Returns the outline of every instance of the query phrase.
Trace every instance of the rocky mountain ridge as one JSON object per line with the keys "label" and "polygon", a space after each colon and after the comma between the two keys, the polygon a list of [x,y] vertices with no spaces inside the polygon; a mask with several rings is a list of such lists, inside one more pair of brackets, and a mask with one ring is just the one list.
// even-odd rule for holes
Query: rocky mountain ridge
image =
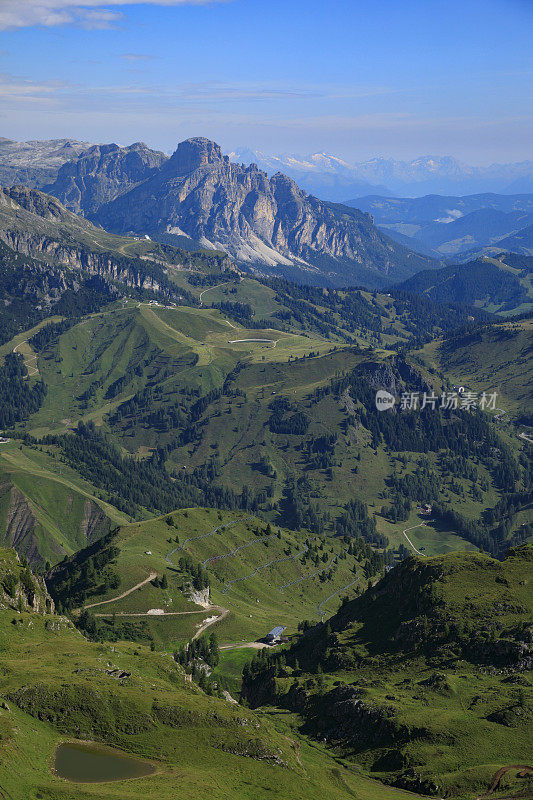
{"label": "rocky mountain ridge", "polygon": [[49,594],[43,577],[32,573],[25,558],[21,559],[13,549],[0,547],[0,610],[13,609],[21,611],[28,611],[40,614],[47,614],[54,613],[55,607],[54,601]]}
{"label": "rocky mountain ridge", "polygon": [[168,267],[222,271],[234,268],[228,257],[220,253],[209,254],[188,252],[143,239],[129,239],[110,234],[65,208],[57,199],[39,191],[18,186],[0,190],[0,240],[16,253],[27,256],[52,268],[72,270],[118,282],[134,289],[141,289],[178,297],[179,292],[167,277]]}
{"label": "rocky mountain ridge", "polygon": [[11,186],[17,184],[23,184],[32,188],[41,188],[46,184],[55,180],[59,169],[66,162],[76,158],[92,145],[88,142],[81,142],[71,139],[60,139],[20,142],[6,138],[0,138],[0,186]]}
{"label": "rocky mountain ridge", "polygon": [[132,269],[132,265],[126,257],[122,259],[100,247],[88,248],[81,235],[90,236],[92,225],[68,211],[54,199],[40,192],[21,187],[0,190],[0,240],[15,252],[45,262],[49,265],[84,271],[90,275],[110,278],[132,287],[159,291],[162,285],[153,274]]}
{"label": "rocky mountain ridge", "polygon": [[272,155],[258,150],[239,148],[229,155],[247,164],[255,163],[270,174],[280,169],[295,179],[309,192],[316,193],[322,198],[344,202],[350,197],[356,198],[371,193],[416,197],[425,194],[471,194],[475,192],[531,192],[533,188],[533,162],[529,161],[481,166],[474,166],[461,162],[450,156],[429,155],[407,160],[379,157],[352,163],[328,153],[320,152],[302,156],[290,153]]}
{"label": "rocky mountain ridge", "polygon": [[380,286],[393,279],[410,275],[434,262],[395,243],[375,228],[371,215],[343,206],[324,202],[303,192],[292,179],[278,172],[271,178],[254,164],[248,167],[232,163],[216,143],[203,138],[193,138],[181,143],[173,155],[145,181],[100,207],[91,218],[103,227],[119,234],[131,233],[148,234],[155,239],[178,243],[185,237],[204,248],[223,250],[252,271],[264,274],[283,274],[306,283]]}
{"label": "rocky mountain ridge", "polygon": [[94,145],[81,154],[79,158],[64,164],[59,170],[56,180],[51,184],[45,187],[45,191],[59,198],[66,208],[75,213],[90,216],[98,211],[101,205],[128,191],[149,177],[163,165],[168,158],[164,153],[151,150],[145,143],[138,142],[126,147],[121,147],[116,144]]}

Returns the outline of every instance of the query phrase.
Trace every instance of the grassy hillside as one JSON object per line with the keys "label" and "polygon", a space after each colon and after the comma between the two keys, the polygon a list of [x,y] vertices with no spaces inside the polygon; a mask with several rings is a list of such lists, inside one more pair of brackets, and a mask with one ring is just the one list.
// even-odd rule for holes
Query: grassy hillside
{"label": "grassy hillside", "polygon": [[[471,799],[487,790],[491,775],[501,766],[525,762],[529,713],[521,660],[528,645],[524,623],[530,595],[523,543],[533,537],[531,473],[528,450],[531,321],[488,324],[485,312],[408,294],[298,287],[283,280],[256,281],[203,258],[183,268],[176,251],[148,242],[102,239],[90,244],[91,227],[41,198],[30,196],[42,208],[15,210],[21,236],[27,214],[40,217],[36,234],[56,225],[90,256],[126,263],[137,283],[119,291],[107,274],[108,295],[92,284],[45,323],[26,308],[0,331],[0,541],[19,550],[0,552],[0,737],[0,796],[12,800],[103,798],[155,797],[202,796],[245,798],[400,800],[404,791],[372,783],[363,773],[414,791]],[[78,738],[133,753],[155,765],[155,773],[141,781],[71,786],[52,771],[56,745]],[[440,397],[460,385],[474,392],[499,391],[497,407],[487,411],[442,405]],[[265,648],[257,641],[279,624],[293,643],[289,648]],[[245,674],[244,691],[257,713],[235,704],[222,690],[238,696],[244,664],[258,652]],[[378,389],[393,396],[394,406],[384,412],[375,404]],[[500,270],[522,282],[520,268],[508,258]],[[30,574],[25,558],[45,576],[46,584]],[[49,278],[43,261],[36,274]]]}
{"label": "grassy hillside", "polygon": [[[336,752],[348,755],[364,769],[390,783],[434,795],[466,798],[478,796],[490,787],[492,775],[502,766],[530,763],[533,726],[533,693],[527,671],[530,656],[531,572],[532,549],[525,547],[510,552],[502,563],[480,555],[454,554],[432,559],[409,558],[358,599],[347,602],[327,623],[311,628],[286,651],[257,659],[244,671],[244,693],[254,706],[273,703],[296,712],[295,726],[329,743]],[[523,780],[515,779],[513,797],[529,796]]]}
{"label": "grassy hillside", "polygon": [[453,384],[462,385],[476,391],[498,392],[498,405],[509,414],[523,416],[530,414],[532,401],[531,388],[533,377],[531,370],[531,352],[533,324],[530,319],[513,322],[503,323],[485,328],[481,328],[471,333],[464,333],[427,344],[419,354],[432,368],[444,373]]}
{"label": "grassy hillside", "polygon": [[[330,340],[317,333],[246,327],[213,308],[172,308],[133,302],[85,317],[81,322],[42,330],[29,340],[35,373],[21,388],[43,382],[46,389],[39,409],[14,427],[44,440],[25,442],[30,459],[42,459],[52,474],[68,470],[72,481],[123,514],[139,519],[170,512],[181,506],[206,505],[260,512],[273,523],[317,533],[335,533],[347,503],[354,497],[364,497],[378,528],[372,544],[409,544],[401,531],[422,521],[414,505],[429,502],[449,503],[470,521],[498,502],[506,486],[494,450],[510,447],[507,459],[515,460],[521,442],[505,428],[502,443],[489,423],[490,417],[474,418],[467,414],[417,413],[395,417],[377,412],[374,400],[377,387],[392,391],[398,399],[407,391],[447,390],[457,378],[451,371],[445,375],[435,357],[435,344],[407,359],[382,349],[371,350]],[[460,545],[455,533],[465,534],[444,520],[432,532],[429,553]],[[470,430],[464,463],[445,451]],[[14,460],[16,447],[6,445],[0,451],[3,460]],[[402,494],[409,502],[399,513],[389,511]],[[516,489],[526,489],[527,479],[518,466]],[[524,393],[523,373],[513,378]],[[476,443],[482,419],[484,441]],[[421,469],[424,479],[413,483],[414,474]],[[390,419],[398,419],[396,433]]]}
{"label": "grassy hillside", "polygon": [[[45,796],[51,800],[79,800],[91,798],[138,798],[140,790],[146,798],[175,798],[177,785],[184,795],[245,798],[278,796],[295,800],[319,799],[342,800],[347,793],[365,800],[400,800],[405,794],[364,779],[346,763],[334,761],[323,748],[313,748],[297,736],[289,736],[282,720],[275,721],[205,693],[187,681],[182,669],[170,658],[137,644],[103,644],[87,642],[66,618],[51,614],[46,606],[38,613],[6,608],[0,609],[0,643],[3,659],[0,719],[2,746],[0,757],[0,791],[8,800],[27,800]],[[53,769],[55,749],[61,742],[93,741],[151,762],[156,772],[145,778],[102,783],[73,783],[58,776]],[[20,568],[9,551],[0,551],[0,580],[4,587],[8,575]]]}
{"label": "grassy hillside", "polygon": [[533,307],[533,259],[503,253],[498,257],[483,257],[461,265],[453,265],[437,270],[421,272],[401,284],[398,288],[428,297],[437,302],[450,302],[467,304],[494,314],[505,316],[520,314],[530,311]]}
{"label": "grassy hillside", "polygon": [[133,303],[124,307],[88,317],[45,346],[39,359],[40,373],[49,390],[42,407],[32,420],[31,432],[38,435],[47,432],[63,432],[80,419],[99,422],[122,402],[150,387],[159,386],[169,406],[177,393],[202,394],[220,385],[241,358],[253,360],[287,360],[288,356],[329,349],[329,345],[322,339],[273,330],[249,330],[229,322],[216,310],[175,309]]}
{"label": "grassy hillside", "polygon": [[272,327],[283,330],[317,333],[331,341],[386,347],[407,341],[412,338],[419,339],[431,338],[441,332],[466,323],[468,315],[478,316],[482,313],[471,309],[460,308],[449,303],[436,304],[425,299],[407,298],[396,292],[394,298],[389,293],[350,289],[331,289],[302,286],[279,278],[258,280],[236,275],[221,281],[214,276],[207,281],[186,273],[174,273],[174,280],[187,291],[197,296],[203,306],[214,306],[220,308],[234,320],[243,323],[247,320],[255,327]]}
{"label": "grassy hillside", "polygon": [[127,517],[100,497],[98,490],[67,465],[59,463],[56,457],[36,447],[32,448],[19,442],[13,441],[0,445],[0,534],[2,543],[13,546],[33,563],[42,565],[47,561],[53,563],[106,533],[111,526],[125,522]]}
{"label": "grassy hillside", "polygon": [[104,534],[109,528],[109,519],[95,501],[56,481],[22,472],[8,473],[10,478],[0,487],[0,528],[3,532],[4,542],[17,548],[18,552],[26,554],[31,560],[41,559],[55,561],[64,554],[77,549],[87,542]]}
{"label": "grassy hillside", "polygon": [[[158,645],[167,648],[187,640],[207,621],[213,621],[220,642],[224,644],[248,643],[263,637],[276,625],[284,625],[288,633],[294,633],[300,620],[306,618],[317,620],[324,614],[334,611],[345,593],[351,595],[363,584],[367,568],[367,559],[362,552],[352,552],[345,540],[325,540],[313,535],[269,526],[255,516],[207,509],[185,509],[161,518],[120,527],[111,541],[118,551],[112,567],[121,580],[117,587],[97,585],[87,593],[83,602],[105,623],[112,623],[112,617],[135,627],[140,638],[152,636]],[[193,576],[200,564],[209,590],[206,596],[194,591]],[[63,568],[59,566],[49,574],[54,587]],[[140,584],[133,593],[128,590]],[[161,586],[163,575],[166,585]]]}

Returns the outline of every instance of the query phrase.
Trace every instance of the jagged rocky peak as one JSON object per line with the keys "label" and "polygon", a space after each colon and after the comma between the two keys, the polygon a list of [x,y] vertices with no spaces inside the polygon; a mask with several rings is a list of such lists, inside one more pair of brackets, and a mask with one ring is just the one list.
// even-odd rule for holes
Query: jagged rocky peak
{"label": "jagged rocky peak", "polygon": [[306,281],[323,280],[323,270],[340,285],[365,282],[372,286],[381,285],[397,275],[410,274],[429,264],[428,260],[393,243],[374,227],[369,216],[356,210],[326,203],[306,194],[290,177],[279,172],[271,178],[254,164],[248,167],[230,162],[217,143],[203,137],[193,137],[180,143],[171,158],[137,185],[126,190],[123,183],[114,197],[91,213],[100,198],[93,192],[90,206],[87,182],[77,182],[68,198],[84,204],[85,213],[107,230],[122,234],[131,231],[157,236],[185,235],[202,247],[222,250],[254,269],[288,267],[303,275]]}
{"label": "jagged rocky peak", "polygon": [[301,190],[293,179],[281,172],[277,172],[270,180],[270,184],[274,193],[276,200],[279,204],[292,200],[296,201],[304,198],[308,195],[302,190]]}
{"label": "jagged rocky peak", "polygon": [[180,143],[170,159],[168,165],[177,174],[184,175],[194,171],[204,165],[220,162],[224,162],[229,163],[229,158],[223,155],[220,146],[216,143],[204,137],[193,137]]}
{"label": "jagged rocky peak", "polygon": [[373,287],[410,275],[431,264],[430,260],[395,244],[374,227],[371,217],[351,208],[333,205],[306,194],[293,179],[279,172],[271,178],[255,164],[248,166],[231,163],[218,144],[205,137],[192,137],[180,143],[171,157],[152,150],[140,141],[124,148],[116,144],[96,145],[62,167],[54,184],[45,190],[60,200],[67,209],[87,217],[106,230],[122,234],[133,231],[169,241],[170,236],[188,237],[199,247],[223,250],[252,269],[285,269],[309,282],[322,282],[325,278],[340,285],[365,283]]}

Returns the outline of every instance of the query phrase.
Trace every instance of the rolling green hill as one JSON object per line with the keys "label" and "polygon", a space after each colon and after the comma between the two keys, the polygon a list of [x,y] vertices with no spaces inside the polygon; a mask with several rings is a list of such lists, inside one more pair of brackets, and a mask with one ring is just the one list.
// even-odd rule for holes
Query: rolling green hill
{"label": "rolling green hill", "polygon": [[[522,681],[528,582],[523,544],[533,536],[531,471],[529,457],[531,328],[528,318],[502,323],[464,301],[503,313],[527,306],[525,274],[511,257],[493,265],[501,294],[487,301],[487,284],[456,302],[435,303],[426,284],[421,297],[399,288],[388,293],[300,286],[278,278],[255,280],[236,271],[218,254],[188,254],[153,242],[113,237],[71,214],[45,195],[18,189],[0,192],[0,246],[7,303],[0,319],[0,544],[16,547],[0,553],[0,796],[7,800],[139,797],[203,796],[245,798],[401,800],[404,789],[469,799],[485,792],[496,769],[525,761],[528,684]],[[75,789],[51,769],[58,743],[88,740],[135,755],[156,769],[140,781],[77,785]],[[467,408],[456,387],[472,392],[499,392],[494,409]],[[290,647],[271,647],[261,641],[274,626],[282,626]],[[19,254],[32,234],[37,242],[33,258]],[[391,407],[385,412],[375,403],[378,390],[388,395]],[[236,704],[244,668],[244,704]],[[399,787],[373,784],[368,775]]]}
{"label": "rolling green hill", "polygon": [[228,280],[219,282],[216,276],[203,279],[186,273],[174,273],[173,279],[189,292],[198,296],[202,305],[217,307],[236,322],[257,327],[272,327],[277,329],[316,333],[335,342],[358,343],[363,346],[376,345],[387,347],[405,343],[413,339],[426,340],[466,323],[470,315],[476,318],[488,318],[484,312],[447,302],[437,303],[399,291],[392,293],[369,292],[362,289],[330,289],[302,286],[280,278],[258,280],[243,276],[231,276]]}
{"label": "rolling green hill", "polygon": [[486,256],[462,265],[454,265],[437,270],[421,272],[401,284],[397,288],[425,296],[437,302],[447,302],[462,303],[481,308],[490,313],[506,316],[521,314],[533,309],[533,287],[532,283],[533,259],[509,253],[502,253],[497,257]]}
{"label": "rolling green hill", "polygon": [[[422,521],[414,505],[429,502],[450,505],[467,520],[473,520],[510,490],[500,472],[495,450],[506,452],[504,463],[514,463],[521,442],[506,429],[501,441],[486,416],[435,413],[379,414],[374,401],[376,388],[389,390],[399,399],[403,393],[451,389],[452,372],[447,378],[431,357],[435,344],[411,358],[340,341],[340,335],[287,326],[286,330],[248,326],[214,308],[175,308],[131,302],[39,331],[26,344],[25,359],[37,373],[15,384],[22,397],[41,381],[46,390],[14,427],[16,436],[31,435],[24,445],[33,460],[40,453],[54,475],[65,466],[88,493],[131,518],[144,519],[186,506],[204,505],[258,512],[275,524],[318,533],[334,533],[351,498],[363,496],[377,525],[369,541],[378,546],[406,544],[397,523],[413,526]],[[450,526],[447,518],[428,536],[432,553],[460,544],[456,532],[478,546],[480,536]],[[361,294],[357,307],[360,313],[394,313],[398,319],[399,304],[410,301]],[[269,286],[246,286],[244,280],[238,290],[256,292],[256,303],[278,303]],[[461,462],[444,451],[465,435],[470,438]],[[517,490],[527,488],[525,474],[518,465],[514,472]],[[398,497],[407,493],[407,501],[398,512]],[[3,461],[15,449],[3,445]],[[425,477],[418,483],[412,481],[417,469]],[[483,430],[484,444],[475,443],[479,430]]]}
{"label": "rolling green hill", "polygon": [[[182,510],[158,519],[122,526],[109,539],[118,551],[113,561],[113,571],[120,578],[111,585],[98,583],[80,592],[70,582],[67,594],[62,587],[67,577],[83,567],[89,555],[94,559],[94,546],[53,568],[46,579],[57,602],[87,606],[108,627],[113,620],[130,623],[133,638],[153,638],[159,646],[167,648],[189,639],[206,621],[214,626],[220,641],[226,645],[252,642],[263,637],[276,625],[283,625],[289,633],[294,633],[300,620],[306,618],[317,620],[337,607],[344,591],[351,595],[364,584],[364,577],[383,566],[384,558],[368,561],[373,550],[359,541],[355,550],[345,539],[325,539],[302,531],[296,532],[270,525],[249,514],[195,508]],[[195,577],[200,565],[200,583]]]}
{"label": "rolling green hill", "polygon": [[[291,800],[343,800],[347,794],[366,800],[402,800],[406,794],[362,777],[351,765],[333,759],[324,748],[315,748],[286,728],[284,720],[258,714],[197,689],[173,659],[138,644],[88,642],[67,619],[49,612],[54,607],[34,576],[18,562],[13,551],[0,550],[0,647],[2,652],[0,790],[8,800],[32,800],[46,796],[49,800],[132,799],[137,797],[174,799],[178,787],[182,795],[244,798],[280,796]],[[151,765],[152,774],[136,780],[74,783],[59,776],[53,767],[58,744],[88,742],[90,752],[129,755]]]}
{"label": "rolling green hill", "polygon": [[533,327],[530,318],[521,321],[502,323],[453,336],[427,344],[420,353],[425,362],[435,369],[444,373],[453,384],[466,386],[476,391],[498,392],[498,405],[509,415],[523,417],[525,422],[531,414],[532,395],[531,352]]}
{"label": "rolling green hill", "polygon": [[[503,563],[480,555],[453,554],[433,559],[408,558],[357,599],[348,602],[326,623],[309,628],[289,649],[257,658],[244,671],[243,692],[254,708],[274,704],[296,713],[295,727],[327,742],[335,751],[355,760],[364,770],[392,784],[438,797],[476,798],[491,786],[493,774],[503,767],[530,763],[533,726],[532,687],[527,671],[530,662],[531,568],[531,546],[509,551]],[[526,781],[511,770],[506,779],[515,778],[509,797],[529,797]]]}

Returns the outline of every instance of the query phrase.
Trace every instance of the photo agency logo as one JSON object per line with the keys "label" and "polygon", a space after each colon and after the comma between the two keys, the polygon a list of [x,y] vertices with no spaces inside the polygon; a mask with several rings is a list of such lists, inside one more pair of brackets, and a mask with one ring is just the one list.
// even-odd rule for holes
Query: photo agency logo
{"label": "photo agency logo", "polygon": [[[398,402],[399,411],[416,410],[424,411],[428,408],[432,410],[441,409],[471,411],[478,409],[485,411],[496,411],[501,412],[500,416],[506,413],[503,409],[498,408],[497,404],[498,392],[483,392],[479,394],[460,387],[456,390],[445,392],[439,395],[432,392],[403,392]],[[394,407],[396,399],[392,394],[385,390],[377,390],[375,398],[376,407],[380,412]]]}
{"label": "photo agency logo", "polygon": [[375,400],[377,410],[381,411],[389,409],[393,407],[395,403],[395,397],[390,393],[385,390],[377,390]]}

